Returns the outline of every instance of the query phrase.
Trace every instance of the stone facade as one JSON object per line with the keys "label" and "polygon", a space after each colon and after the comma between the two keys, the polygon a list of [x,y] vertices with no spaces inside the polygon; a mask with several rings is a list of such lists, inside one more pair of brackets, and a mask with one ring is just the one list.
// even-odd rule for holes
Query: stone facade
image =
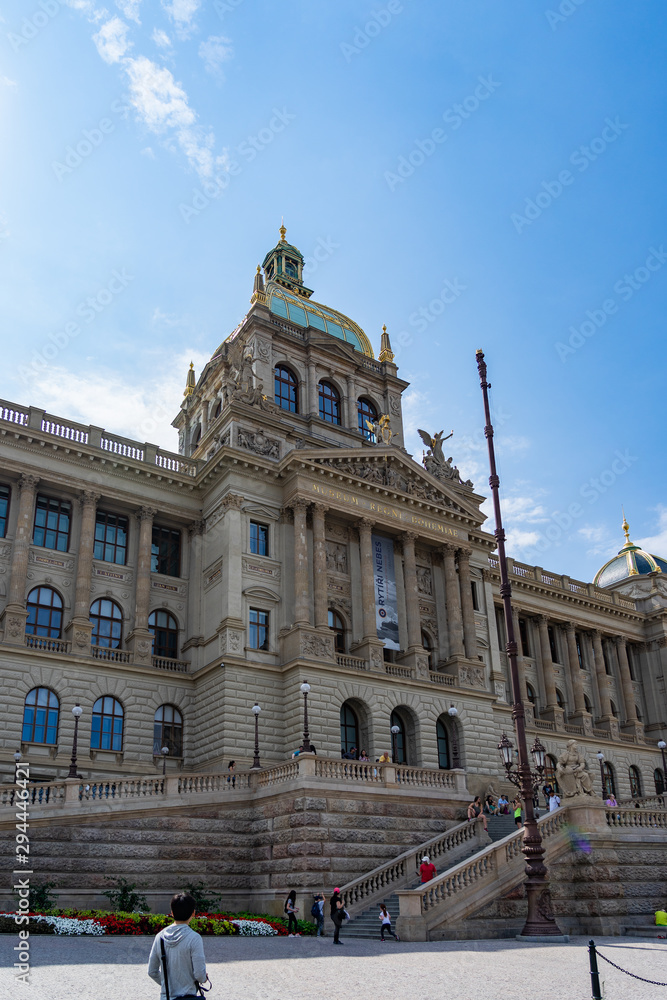
{"label": "stone facade", "polygon": [[[501,778],[497,743],[503,731],[511,732],[511,694],[494,538],[483,529],[482,497],[451,468],[441,477],[432,454],[423,467],[404,450],[401,396],[408,384],[399,378],[386,333],[380,361],[374,360],[356,326],[337,314],[348,341],[314,324],[304,327],[274,310],[275,285],[257,278],[250,311],[189,387],[175,423],[180,435],[179,455],[8,401],[0,403],[0,486],[7,487],[8,513],[0,546],[1,680],[5,712],[0,751],[5,780],[11,780],[16,750],[23,752],[38,780],[65,775],[75,726],[70,708],[81,704],[78,768],[84,777],[143,774],[163,768],[159,744],[170,741],[167,772],[217,771],[233,758],[241,768],[253,761],[253,703],[262,705],[259,722],[261,762],[278,763],[300,745],[303,729],[301,682],[308,679],[310,735],[320,755],[340,756],[342,706],[350,707],[360,743],[373,760],[391,747],[391,716],[400,723],[407,763],[424,768],[461,763],[473,791]],[[601,748],[613,770],[617,797],[630,798],[630,768],[637,768],[643,795],[655,794],[654,771],[663,767],[655,742],[667,733],[667,610],[661,605],[510,561],[522,690],[528,701],[528,728],[555,757],[573,734],[590,755]],[[390,538],[394,554],[400,651],[386,651],[376,629],[372,536]],[[52,730],[21,731],[26,697],[37,687],[53,692],[60,712]],[[93,737],[94,706],[106,696],[118,702],[115,737]],[[35,594],[40,587],[61,615],[49,636],[34,634]],[[380,437],[360,431],[361,403],[388,417]],[[182,718],[182,737],[153,728],[162,706],[171,706]],[[282,369],[292,374],[294,406],[272,388]],[[91,621],[90,608],[100,601],[117,616],[115,625]],[[333,389],[338,423],[323,408],[321,384]],[[304,307],[310,301],[298,274],[290,287]],[[126,547],[110,545],[119,518],[125,527]],[[296,249],[281,241],[265,268]],[[330,611],[341,624],[336,635],[329,626]],[[102,632],[120,629],[117,643]]]}

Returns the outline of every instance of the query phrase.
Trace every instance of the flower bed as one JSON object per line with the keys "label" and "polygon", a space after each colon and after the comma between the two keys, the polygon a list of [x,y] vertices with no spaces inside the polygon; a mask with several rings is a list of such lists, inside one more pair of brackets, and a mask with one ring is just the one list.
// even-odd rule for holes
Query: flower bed
{"label": "flower bed", "polygon": [[[153,935],[172,923],[171,915],[143,913],[111,913],[107,911],[66,909],[31,913],[28,926],[21,925],[32,933],[49,933],[63,935]],[[239,914],[208,913],[196,915],[192,920],[190,926],[201,935],[286,936],[287,930],[283,920],[249,914]],[[17,933],[13,913],[0,913],[0,932]],[[315,925],[300,922],[303,926],[302,933],[311,933]]]}

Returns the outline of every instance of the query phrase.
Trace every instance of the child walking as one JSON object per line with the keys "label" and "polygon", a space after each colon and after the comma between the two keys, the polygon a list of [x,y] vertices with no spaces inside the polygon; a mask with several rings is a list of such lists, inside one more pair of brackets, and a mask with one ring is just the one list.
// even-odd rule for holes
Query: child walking
{"label": "child walking", "polygon": [[385,904],[380,904],[380,909],[379,918],[381,922],[381,941],[385,942],[385,933],[389,934],[397,941],[401,939],[392,931],[391,924],[391,918],[389,913]]}

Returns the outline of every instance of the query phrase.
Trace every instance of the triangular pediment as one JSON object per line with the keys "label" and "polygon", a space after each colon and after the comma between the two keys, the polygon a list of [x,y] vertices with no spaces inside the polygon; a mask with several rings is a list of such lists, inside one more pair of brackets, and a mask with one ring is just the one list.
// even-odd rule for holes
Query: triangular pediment
{"label": "triangular pediment", "polygon": [[285,461],[285,472],[293,460],[310,463],[317,467],[325,466],[338,476],[361,481],[400,499],[406,499],[441,508],[469,518],[480,526],[486,518],[479,508],[484,498],[476,494],[468,487],[435,479],[420,465],[404,453],[391,446],[378,448],[350,449],[301,449],[288,455]]}

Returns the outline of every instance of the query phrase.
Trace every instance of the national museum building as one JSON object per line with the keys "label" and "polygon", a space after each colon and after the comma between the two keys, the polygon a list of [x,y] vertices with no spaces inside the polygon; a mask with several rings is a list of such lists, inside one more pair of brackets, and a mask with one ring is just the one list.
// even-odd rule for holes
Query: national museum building
{"label": "national museum building", "polygon": [[[259,731],[262,766],[276,765],[290,757],[303,740],[303,681],[309,682],[308,727],[319,758],[340,758],[342,750],[365,749],[372,762],[387,751],[414,768],[463,771],[470,792],[502,778],[498,739],[512,733],[511,695],[495,542],[479,509],[484,499],[444,454],[442,435],[421,433],[428,447],[422,464],[405,451],[401,381],[386,330],[377,360],[365,332],[344,314],[314,301],[302,278],[303,257],[281,229],[281,238],[257,270],[249,312],[219,347],[198,377],[190,370],[182,405],[173,423],[180,435],[178,455],[18,403],[0,402],[0,563],[3,781],[13,781],[15,753],[29,758],[33,780],[64,778],[70,762],[76,704],[83,709],[78,731],[78,766],[85,779],[160,773],[166,760],[167,774],[225,771],[230,759],[245,771],[254,759],[254,703],[260,704]],[[626,524],[626,543],[590,584],[509,560],[520,668],[530,741],[538,734],[553,762],[573,737],[589,757],[604,752],[604,780],[620,799],[655,795],[665,787],[659,742],[667,733],[667,562],[632,545]]]}

